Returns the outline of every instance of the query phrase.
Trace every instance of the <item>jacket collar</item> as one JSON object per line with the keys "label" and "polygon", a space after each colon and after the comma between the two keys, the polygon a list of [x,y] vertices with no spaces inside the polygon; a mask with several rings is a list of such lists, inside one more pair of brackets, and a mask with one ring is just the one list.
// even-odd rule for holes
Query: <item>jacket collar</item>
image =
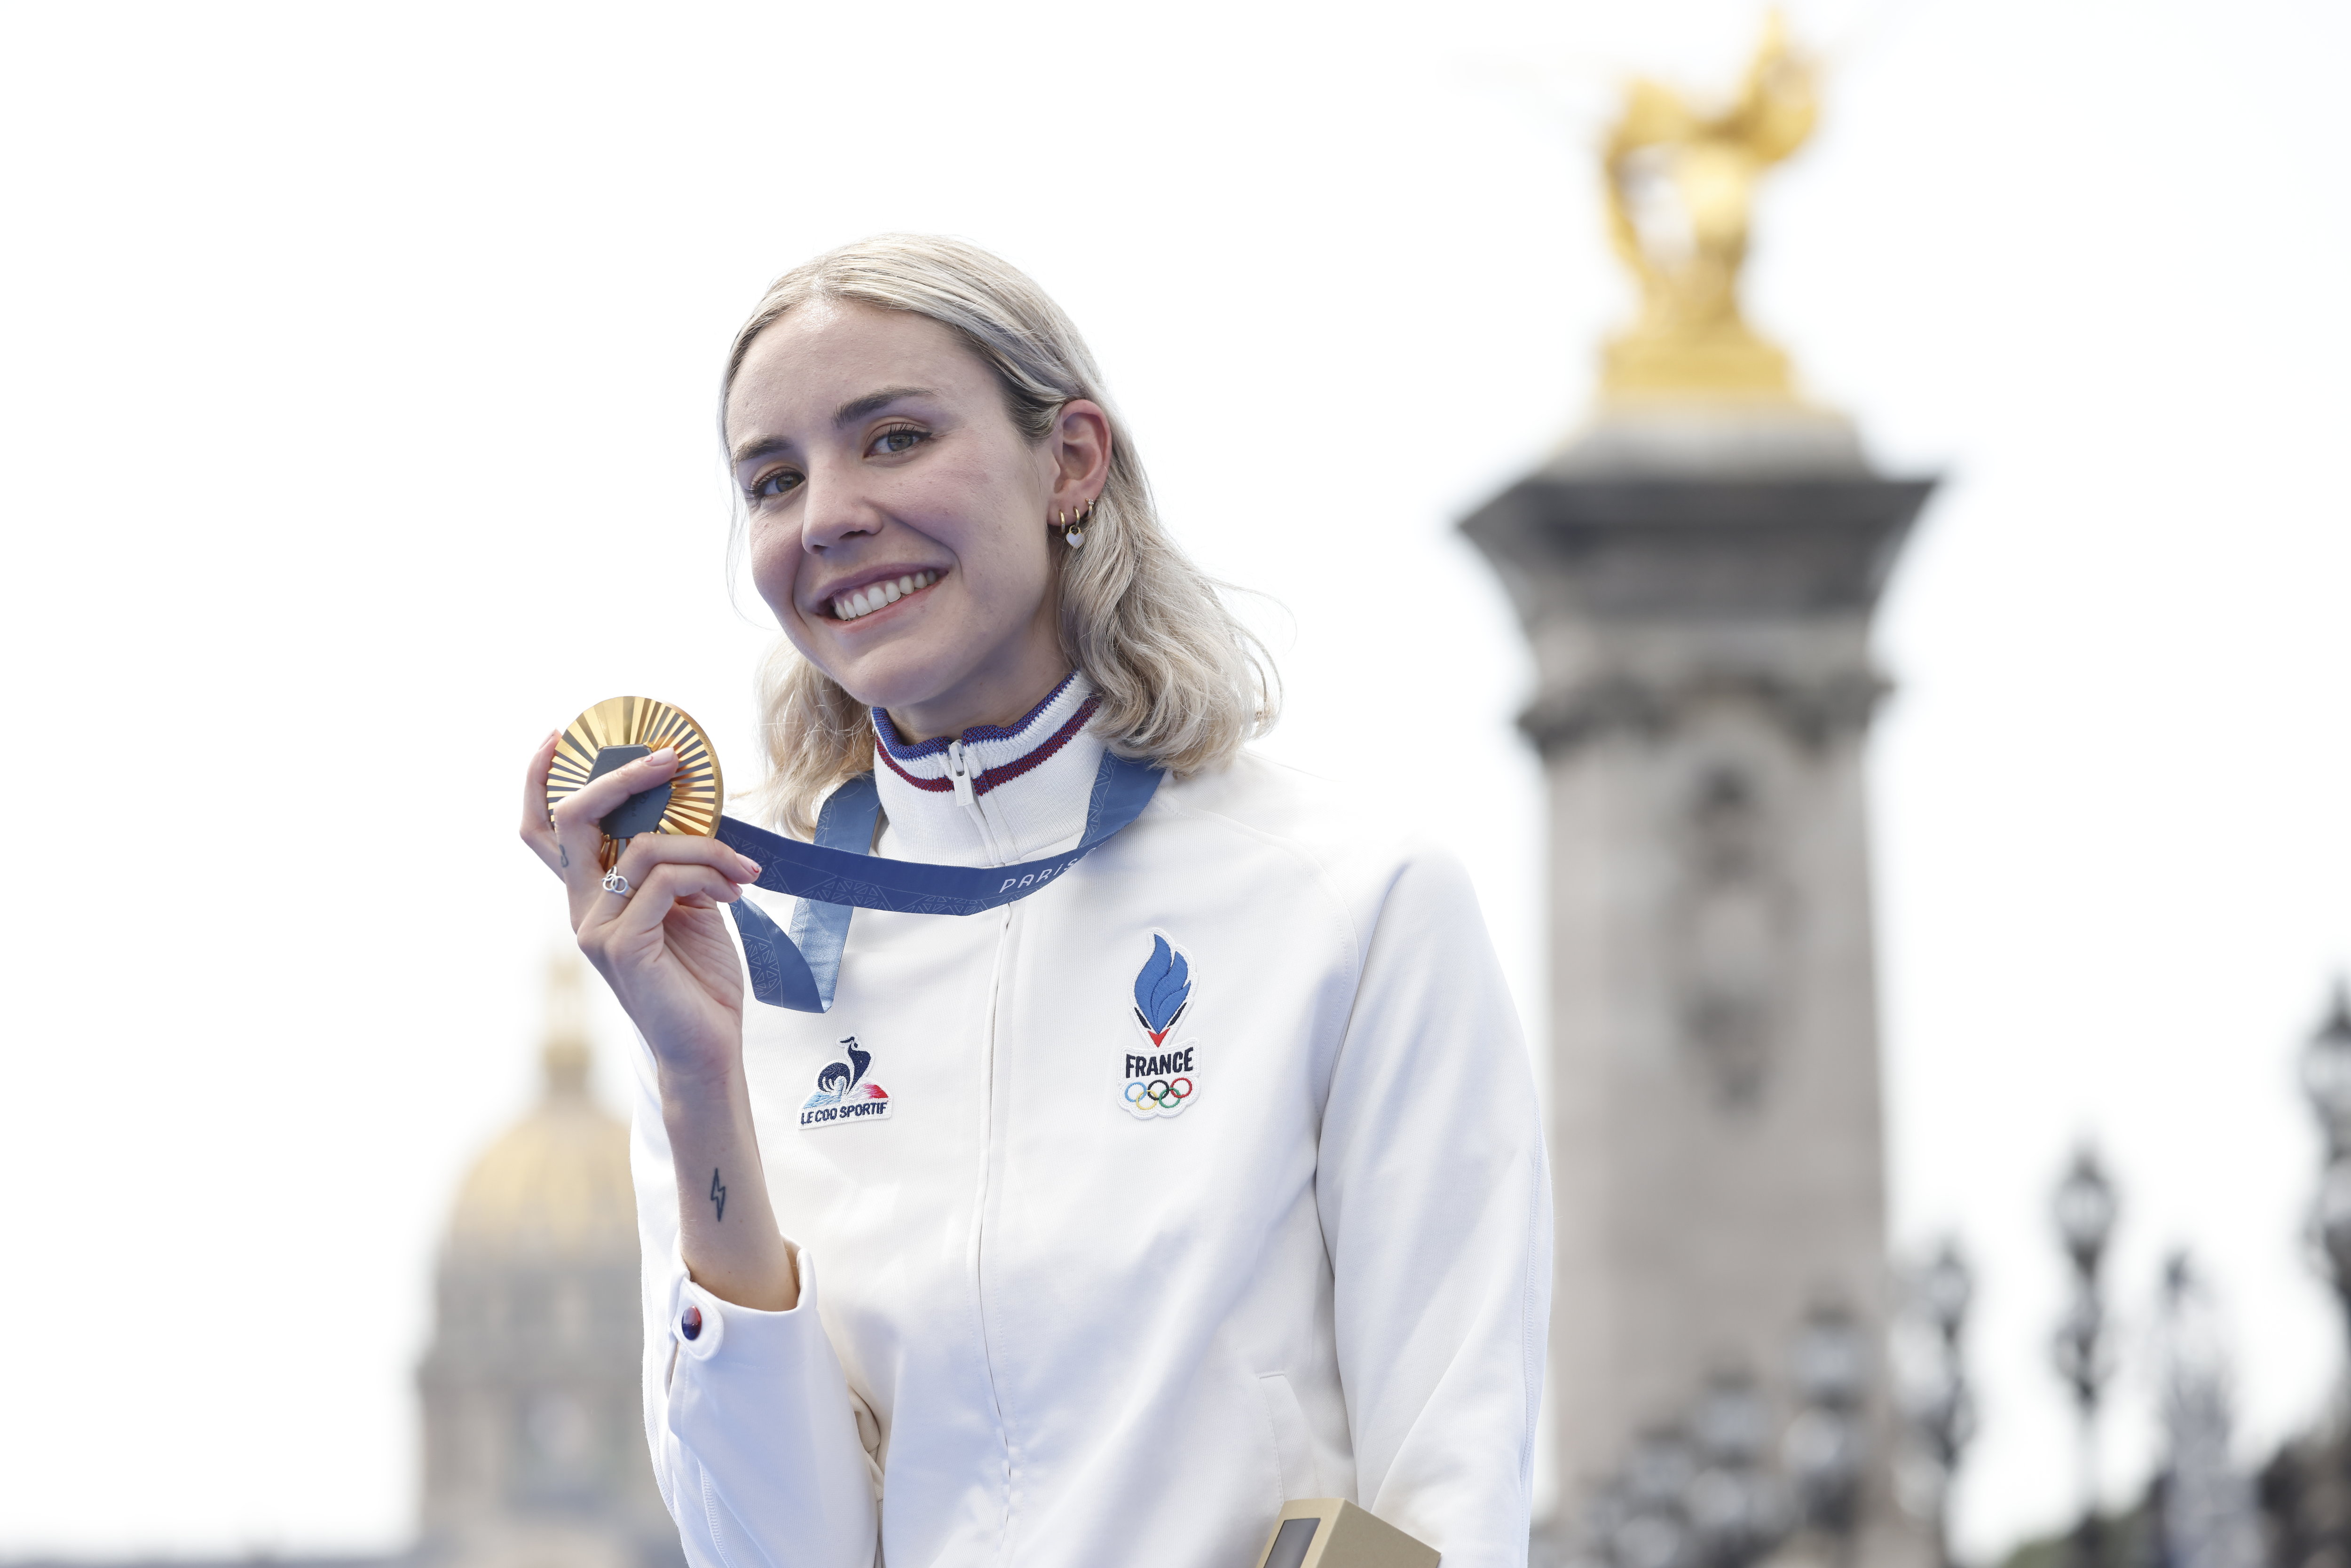
{"label": "jacket collar", "polygon": [[893,858],[968,865],[1004,865],[1043,856],[1072,845],[1082,836],[1095,775],[1106,743],[1086,728],[1101,701],[1081,674],[1073,673],[1012,726],[976,726],[956,737],[910,743],[901,738],[883,710],[873,709],[876,785],[887,822],[880,851]]}

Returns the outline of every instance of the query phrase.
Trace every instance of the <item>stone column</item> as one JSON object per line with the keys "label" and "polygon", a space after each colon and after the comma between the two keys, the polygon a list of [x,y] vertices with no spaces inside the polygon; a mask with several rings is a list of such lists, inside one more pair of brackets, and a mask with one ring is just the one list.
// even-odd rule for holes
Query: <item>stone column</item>
{"label": "stone column", "polygon": [[1872,711],[1886,685],[1869,658],[1871,612],[1932,481],[1890,480],[1872,473],[1846,421],[1792,404],[1607,413],[1544,466],[1477,511],[1462,527],[1501,575],[1536,653],[1540,688],[1520,723],[1544,757],[1549,790],[1553,1163],[1559,1229],[1551,1364],[1562,1511],[1573,1515],[1622,1464],[1636,1435],[1687,1418],[1711,1373],[1744,1370],[1767,1391],[1779,1429],[1795,1411],[1790,1353],[1808,1311],[1837,1306],[1860,1317],[1876,1351],[1859,1563],[1898,1568],[1927,1561],[1925,1535],[1892,1506],[1883,1343],[1887,1299],[1881,1103],[1863,748]]}

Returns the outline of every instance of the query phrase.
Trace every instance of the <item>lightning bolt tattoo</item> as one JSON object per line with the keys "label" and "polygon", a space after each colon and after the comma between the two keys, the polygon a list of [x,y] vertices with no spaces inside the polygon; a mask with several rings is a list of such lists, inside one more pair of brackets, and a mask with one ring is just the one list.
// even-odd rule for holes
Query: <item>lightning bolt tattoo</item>
{"label": "lightning bolt tattoo", "polygon": [[723,1222],[724,1210],[727,1190],[721,1183],[718,1167],[714,1167],[709,1197],[716,1207],[716,1222]]}

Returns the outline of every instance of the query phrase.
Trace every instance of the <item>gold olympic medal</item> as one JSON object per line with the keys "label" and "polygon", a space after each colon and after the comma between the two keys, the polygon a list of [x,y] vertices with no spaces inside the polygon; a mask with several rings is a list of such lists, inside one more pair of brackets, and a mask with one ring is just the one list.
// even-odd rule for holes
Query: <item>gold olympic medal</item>
{"label": "gold olympic medal", "polygon": [[651,698],[620,696],[602,701],[580,714],[560,736],[548,778],[545,794],[549,810],[592,779],[666,747],[676,749],[679,768],[668,781],[630,798],[603,818],[602,864],[609,871],[626,840],[646,831],[709,837],[716,833],[724,803],[722,775],[715,749],[702,727],[681,709]]}

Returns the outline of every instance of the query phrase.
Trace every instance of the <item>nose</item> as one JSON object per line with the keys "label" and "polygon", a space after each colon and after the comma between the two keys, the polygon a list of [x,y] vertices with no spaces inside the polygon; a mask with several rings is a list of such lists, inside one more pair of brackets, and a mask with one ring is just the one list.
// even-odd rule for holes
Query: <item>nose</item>
{"label": "nose", "polygon": [[816,555],[860,536],[872,536],[880,532],[884,519],[876,501],[861,488],[852,475],[830,472],[820,466],[806,480],[801,540],[803,549]]}

